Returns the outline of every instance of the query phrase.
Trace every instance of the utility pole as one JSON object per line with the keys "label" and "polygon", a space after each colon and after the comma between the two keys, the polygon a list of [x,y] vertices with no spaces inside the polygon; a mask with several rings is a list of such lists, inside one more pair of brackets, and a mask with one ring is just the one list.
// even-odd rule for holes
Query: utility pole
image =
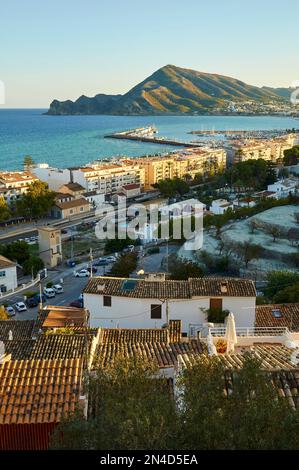
{"label": "utility pole", "polygon": [[166,321],[168,327],[169,325],[169,304],[168,299],[167,297],[165,301],[166,305]]}
{"label": "utility pole", "polygon": [[92,268],[93,268],[92,263],[93,259],[92,248],[90,248],[90,252],[89,256],[90,262],[90,275],[91,279],[93,277],[93,273]]}

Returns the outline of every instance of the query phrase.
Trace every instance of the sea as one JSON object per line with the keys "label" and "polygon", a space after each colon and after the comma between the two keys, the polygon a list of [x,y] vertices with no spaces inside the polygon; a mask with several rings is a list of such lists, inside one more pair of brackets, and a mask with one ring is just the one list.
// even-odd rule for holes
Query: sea
{"label": "sea", "polygon": [[295,118],[283,117],[255,116],[103,116],[45,116],[46,109],[0,109],[0,170],[15,170],[22,169],[24,156],[29,154],[36,163],[47,163],[54,167],[62,168],[86,164],[97,159],[101,159],[115,156],[138,156],[162,154],[175,150],[173,146],[109,139],[104,138],[105,134],[150,125],[154,125],[158,130],[158,135],[168,138],[186,141],[194,140],[198,137],[189,133],[193,130],[263,130],[299,128],[299,120]]}

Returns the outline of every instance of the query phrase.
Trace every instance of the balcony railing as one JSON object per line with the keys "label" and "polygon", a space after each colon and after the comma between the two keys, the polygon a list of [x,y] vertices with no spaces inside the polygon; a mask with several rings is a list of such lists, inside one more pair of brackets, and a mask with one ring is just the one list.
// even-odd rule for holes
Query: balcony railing
{"label": "balcony railing", "polygon": [[[236,327],[236,335],[241,337],[260,336],[281,336],[285,335],[289,331],[287,327]],[[208,328],[206,325],[198,324],[189,324],[189,336],[195,338],[199,336],[202,337],[206,337],[210,329],[212,336],[220,337],[224,337],[226,333],[226,326],[220,326],[212,327]]]}
{"label": "balcony railing", "polygon": [[[281,336],[285,335],[288,331],[288,327],[236,327],[236,332],[237,336]],[[215,327],[210,329],[210,333],[211,331],[212,336],[225,336],[226,331],[226,327]]]}

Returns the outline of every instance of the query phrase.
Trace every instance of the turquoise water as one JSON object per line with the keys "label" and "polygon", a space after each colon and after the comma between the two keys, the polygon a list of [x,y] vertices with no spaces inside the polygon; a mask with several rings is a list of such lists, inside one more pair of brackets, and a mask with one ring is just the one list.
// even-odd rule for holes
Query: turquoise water
{"label": "turquoise water", "polygon": [[44,110],[39,109],[31,110],[2,110],[0,112],[0,170],[21,169],[24,155],[30,154],[36,162],[46,162],[53,166],[65,167],[88,163],[94,159],[117,155],[137,156],[146,154],[163,153],[174,149],[174,147],[119,140],[104,139],[105,134],[121,130],[153,124],[158,128],[160,136],[183,140],[194,140],[196,136],[188,134],[191,130],[210,129],[274,129],[299,128],[299,120],[280,117],[261,117],[185,116],[59,116],[47,116],[43,115]]}

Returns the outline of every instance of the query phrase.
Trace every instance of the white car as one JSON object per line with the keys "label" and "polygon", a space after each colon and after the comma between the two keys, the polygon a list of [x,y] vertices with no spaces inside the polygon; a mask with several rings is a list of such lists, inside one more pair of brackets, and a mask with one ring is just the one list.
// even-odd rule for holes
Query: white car
{"label": "white car", "polygon": [[109,256],[105,257],[106,261],[110,263],[112,263],[116,261],[116,257],[114,256]]}
{"label": "white car", "polygon": [[57,295],[58,294],[59,294],[64,292],[63,287],[59,284],[55,284],[57,285],[53,285],[53,289]]}
{"label": "white car", "polygon": [[48,298],[52,298],[55,297],[55,290],[53,288],[49,288],[45,287],[43,290],[44,295]]}
{"label": "white car", "polygon": [[82,269],[79,271],[75,272],[75,277],[89,277],[90,275],[89,271],[86,269]]}
{"label": "white car", "polygon": [[26,306],[24,303],[25,302],[17,302],[15,305],[15,307],[19,313],[20,312],[27,311],[27,307]]}
{"label": "white car", "polygon": [[12,306],[7,306],[5,309],[9,316],[15,316],[16,313],[15,310]]}

